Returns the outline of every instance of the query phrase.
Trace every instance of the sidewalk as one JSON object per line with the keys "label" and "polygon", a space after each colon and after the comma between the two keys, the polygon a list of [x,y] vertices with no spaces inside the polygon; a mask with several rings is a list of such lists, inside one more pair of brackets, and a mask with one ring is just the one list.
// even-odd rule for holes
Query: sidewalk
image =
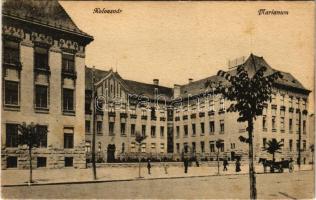
{"label": "sidewalk", "polygon": [[[123,181],[139,180],[138,175],[138,167],[108,167],[103,168],[97,168],[97,180],[94,182],[91,168],[85,169],[75,169],[71,168],[55,169],[37,169],[33,170],[33,180],[36,182],[32,185],[53,184],[79,183]],[[143,163],[141,170],[142,179],[155,179],[178,178],[209,176],[217,175],[217,167],[201,166],[197,168],[194,164],[191,168],[190,166],[187,174],[184,173],[184,168],[179,166],[170,166],[168,169],[168,174],[165,174],[163,166],[155,166],[151,168],[151,175],[148,174],[146,164]],[[28,185],[29,170],[1,170],[1,186],[9,186]],[[228,165],[228,171],[224,172],[221,164],[220,167],[220,175],[225,175],[248,174],[248,165],[244,165],[241,167],[242,171],[238,173],[235,172],[235,165]],[[301,165],[301,171],[313,169],[311,165]],[[256,173],[263,173],[263,169],[262,165],[256,165]],[[298,171],[298,167],[295,165],[295,171]],[[286,168],[284,173],[289,173]]]}

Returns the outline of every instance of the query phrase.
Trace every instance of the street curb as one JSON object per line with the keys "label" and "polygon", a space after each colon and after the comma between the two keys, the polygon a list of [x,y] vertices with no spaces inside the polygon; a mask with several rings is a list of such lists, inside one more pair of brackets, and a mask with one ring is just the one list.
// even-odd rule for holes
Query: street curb
{"label": "street curb", "polygon": [[[155,180],[162,179],[160,180],[168,179],[172,179],[191,178],[212,177],[215,176],[233,176],[246,175],[249,173],[241,173],[237,174],[224,174],[216,175],[218,174],[208,175],[186,176],[165,177],[147,178],[133,178],[127,179],[107,180],[99,180],[81,181],[77,181],[61,182],[41,183],[34,183],[30,185],[28,183],[14,184],[5,185],[1,185],[1,187],[12,187],[31,186],[38,186],[53,185],[57,185],[76,184],[87,184],[98,183],[115,182],[119,182],[138,181],[151,180]],[[312,170],[303,170],[299,171],[294,171],[293,173],[308,171],[314,171]],[[258,174],[264,174],[266,173],[261,172],[259,173],[255,173]],[[271,174],[272,173],[268,173],[266,174]],[[273,173],[276,174],[280,174],[278,173]]]}

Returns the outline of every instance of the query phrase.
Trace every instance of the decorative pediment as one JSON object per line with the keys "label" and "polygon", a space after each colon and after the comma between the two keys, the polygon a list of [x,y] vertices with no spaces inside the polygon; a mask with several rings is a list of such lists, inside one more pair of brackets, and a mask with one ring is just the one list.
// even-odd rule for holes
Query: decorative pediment
{"label": "decorative pediment", "polygon": [[44,34],[33,32],[32,32],[31,36],[31,40],[35,45],[40,46],[52,46],[53,44],[53,40],[51,36],[48,36]]}
{"label": "decorative pediment", "polygon": [[60,39],[58,44],[60,48],[66,51],[70,51],[70,52],[74,53],[78,51],[79,51],[79,47],[78,43],[73,41],[69,40]]}
{"label": "decorative pediment", "polygon": [[24,36],[24,32],[23,29],[15,28],[17,27],[8,26],[4,25],[2,29],[2,33],[4,36],[12,38],[12,39],[23,40]]}

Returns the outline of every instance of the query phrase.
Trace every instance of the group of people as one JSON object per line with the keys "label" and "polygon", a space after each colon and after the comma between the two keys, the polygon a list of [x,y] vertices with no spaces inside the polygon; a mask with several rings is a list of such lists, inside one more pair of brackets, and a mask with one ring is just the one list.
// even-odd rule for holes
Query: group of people
{"label": "group of people", "polygon": [[[240,158],[237,158],[235,164],[235,170],[236,172],[240,172],[241,171],[241,167]],[[185,159],[183,160],[184,164],[184,173],[188,173],[189,161],[189,159]],[[223,162],[223,171],[228,171],[228,167],[229,163],[227,159],[224,159]],[[168,167],[169,167],[166,161],[161,163],[164,169],[165,174],[168,174]],[[147,163],[148,174],[151,174],[151,160],[149,159],[148,158]],[[199,163],[196,159],[196,166],[199,167]]]}
{"label": "group of people", "polygon": [[[240,172],[241,171],[241,167],[240,169],[241,165],[239,157],[237,160],[236,158],[235,166],[235,170],[236,172]],[[224,159],[223,162],[223,171],[227,171],[229,169],[227,167],[229,164],[227,159]]]}

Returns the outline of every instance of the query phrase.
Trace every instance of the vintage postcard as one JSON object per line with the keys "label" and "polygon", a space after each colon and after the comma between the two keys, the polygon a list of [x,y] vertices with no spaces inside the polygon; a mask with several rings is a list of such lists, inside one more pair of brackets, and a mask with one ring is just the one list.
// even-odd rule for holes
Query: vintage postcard
{"label": "vintage postcard", "polygon": [[3,0],[1,6],[2,10],[1,153],[1,198],[6,199],[314,199],[315,82],[315,3],[311,1],[278,1],[264,2],[234,1],[70,1],[45,0]]}

